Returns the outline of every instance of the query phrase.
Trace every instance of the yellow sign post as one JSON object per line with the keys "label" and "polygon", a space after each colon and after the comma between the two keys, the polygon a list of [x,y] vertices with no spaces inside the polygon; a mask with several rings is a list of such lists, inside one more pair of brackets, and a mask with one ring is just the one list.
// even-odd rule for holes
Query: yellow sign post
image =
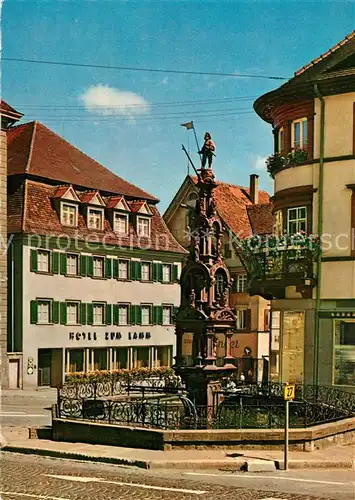
{"label": "yellow sign post", "polygon": [[288,457],[289,435],[289,402],[295,398],[295,385],[286,384],[284,388],[285,411],[285,434],[284,457],[284,470],[288,470]]}

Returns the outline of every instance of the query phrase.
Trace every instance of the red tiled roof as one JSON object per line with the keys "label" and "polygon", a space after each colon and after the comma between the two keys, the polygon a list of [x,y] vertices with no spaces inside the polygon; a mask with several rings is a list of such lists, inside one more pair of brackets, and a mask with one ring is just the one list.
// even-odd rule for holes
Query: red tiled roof
{"label": "red tiled roof", "polygon": [[105,203],[107,208],[115,208],[117,205],[123,198],[122,196],[116,196],[118,197],[114,197],[104,198]]}
{"label": "red tiled roof", "polygon": [[139,188],[121,178],[85,154],[39,122],[32,122],[10,128],[7,133],[8,147],[8,175],[22,174],[26,173],[42,178],[96,190],[107,193],[120,194],[134,198],[145,199],[156,202],[158,199]]}
{"label": "red tiled roof", "polygon": [[[269,220],[268,216],[272,218],[270,199],[269,194],[265,191],[259,189],[259,204],[254,206],[249,197],[249,188],[217,181],[217,186],[214,192],[214,196],[218,214],[234,233],[243,238],[247,237],[256,232],[262,234],[271,233]],[[258,215],[257,211],[253,208],[254,212],[252,212],[253,224],[250,218],[248,211],[249,207],[260,207],[263,206],[266,208],[260,209],[260,223],[256,222]],[[190,176],[191,180],[196,184],[198,178]],[[263,222],[266,222],[266,228],[263,228]],[[269,216],[266,215],[269,210]]]}
{"label": "red tiled roof", "polygon": [[139,201],[137,202],[129,202],[128,204],[132,212],[135,213],[137,212],[144,206],[145,202],[143,201]]}
{"label": "red tiled roof", "polygon": [[71,187],[67,185],[65,186],[59,186],[54,193],[53,198],[60,198],[65,195],[68,190]]}
{"label": "red tiled roof", "polygon": [[5,101],[1,99],[0,104],[0,112],[12,115],[18,116],[19,118],[23,116],[23,114],[17,111]]}
{"label": "red tiled roof", "polygon": [[[112,231],[109,221],[105,217],[104,231],[97,231],[89,230],[83,215],[79,209],[78,216],[78,228],[69,228],[61,225],[58,215],[51,202],[58,188],[44,183],[32,180],[26,180],[26,196],[23,195],[23,182],[20,187],[8,196],[8,209],[9,213],[8,232],[12,233],[22,231],[28,234],[48,235],[53,237],[64,236],[72,238],[76,238],[80,241],[91,241],[131,248],[141,248],[147,251],[152,250],[185,254],[186,252],[172,236],[155,206],[150,207],[153,214],[151,221],[151,238],[138,238],[133,226],[129,223],[129,232],[127,236],[120,237]],[[19,203],[20,199],[26,199],[26,205]],[[20,223],[24,217],[23,225]]]}
{"label": "red tiled roof", "polygon": [[92,192],[87,192],[83,193],[80,195],[79,196],[80,199],[83,204],[89,204],[95,196],[99,194],[97,191],[90,191]]}

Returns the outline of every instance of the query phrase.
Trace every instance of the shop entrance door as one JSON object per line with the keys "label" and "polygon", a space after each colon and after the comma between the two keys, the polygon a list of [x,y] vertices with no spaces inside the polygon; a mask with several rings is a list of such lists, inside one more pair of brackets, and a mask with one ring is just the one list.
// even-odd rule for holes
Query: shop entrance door
{"label": "shop entrance door", "polygon": [[51,386],[51,373],[52,353],[52,349],[38,349],[38,386]]}

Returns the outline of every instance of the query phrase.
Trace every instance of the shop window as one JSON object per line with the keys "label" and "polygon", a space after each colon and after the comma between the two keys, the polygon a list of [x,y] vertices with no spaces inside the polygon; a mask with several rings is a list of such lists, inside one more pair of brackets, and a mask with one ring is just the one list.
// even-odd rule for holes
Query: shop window
{"label": "shop window", "polygon": [[171,366],[172,354],[172,346],[158,346],[160,347],[156,347],[156,362],[155,360],[156,367],[162,367],[160,366],[169,367]]}
{"label": "shop window", "polygon": [[90,371],[97,370],[107,370],[108,366],[107,353],[107,349],[91,349],[90,354],[91,356]]}
{"label": "shop window", "polygon": [[103,230],[104,222],[104,214],[102,209],[97,209],[89,208],[88,210],[87,223],[89,229],[99,230]]}
{"label": "shop window", "polygon": [[118,263],[118,278],[121,279],[128,279],[128,261],[124,260],[119,260]]}
{"label": "shop window", "polygon": [[336,385],[355,386],[355,320],[345,320],[341,321],[335,321],[334,344],[334,384]]}
{"label": "shop window", "polygon": [[308,127],[308,123],[307,118],[301,118],[303,119],[296,120],[292,122],[291,131],[291,140],[292,148],[297,149],[295,148],[307,149]]}
{"label": "shop window", "polygon": [[135,359],[134,366],[136,368],[144,368],[149,367],[149,356],[150,348],[148,347],[137,347],[135,348],[134,349],[134,361]]}
{"label": "shop window", "polygon": [[144,281],[151,281],[151,264],[146,262],[143,262],[141,265],[141,280]]}
{"label": "shop window", "polygon": [[128,367],[128,348],[116,348],[112,349],[112,369],[116,370],[117,369],[127,369]]}
{"label": "shop window", "polygon": [[295,234],[301,232],[307,232],[307,211],[306,207],[297,207],[288,209],[287,214],[287,228],[288,234]]}
{"label": "shop window", "polygon": [[61,203],[61,209],[60,218],[61,224],[66,226],[75,227],[77,226],[77,219],[78,209],[77,205],[74,205],[66,203]]}
{"label": "shop window", "polygon": [[38,272],[49,273],[50,271],[50,253],[47,251],[38,250],[37,253],[37,270]]}
{"label": "shop window", "polygon": [[102,257],[93,257],[93,277],[103,277],[104,275],[104,258]]}
{"label": "shop window", "polygon": [[114,232],[118,234],[127,234],[128,232],[128,216],[123,214],[118,213],[114,213]]}
{"label": "shop window", "polygon": [[82,372],[84,371],[84,349],[71,349],[67,350],[67,364],[66,371],[67,373]]}
{"label": "shop window", "polygon": [[66,274],[70,276],[77,276],[79,273],[79,256],[74,254],[67,254],[66,259]]}

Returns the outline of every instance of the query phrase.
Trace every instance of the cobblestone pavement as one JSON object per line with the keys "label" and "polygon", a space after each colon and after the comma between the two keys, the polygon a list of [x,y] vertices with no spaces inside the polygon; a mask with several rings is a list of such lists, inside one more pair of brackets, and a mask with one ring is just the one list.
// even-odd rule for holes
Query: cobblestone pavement
{"label": "cobblestone pavement", "polygon": [[10,454],[3,452],[1,458],[1,484],[0,496],[1,500],[41,499],[52,500],[118,500],[189,500],[207,498],[211,500],[276,500],[280,499],[295,500],[319,500],[319,497],[296,494],[256,490],[216,484],[211,484],[201,479],[192,480],[187,477],[177,476],[161,473],[136,469],[71,461]]}

